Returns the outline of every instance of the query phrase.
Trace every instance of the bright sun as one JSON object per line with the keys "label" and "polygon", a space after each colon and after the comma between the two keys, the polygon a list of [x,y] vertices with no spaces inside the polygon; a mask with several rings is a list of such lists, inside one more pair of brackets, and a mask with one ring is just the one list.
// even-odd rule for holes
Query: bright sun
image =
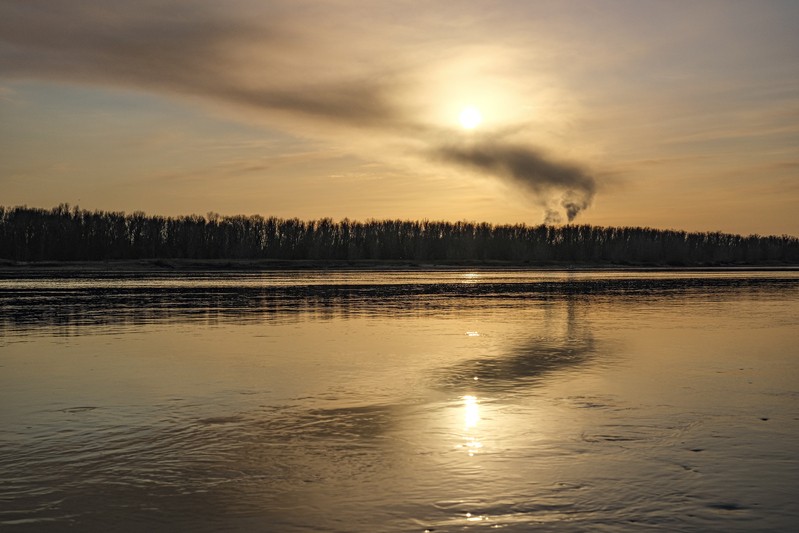
{"label": "bright sun", "polygon": [[482,120],[482,116],[480,112],[477,108],[469,106],[463,109],[459,116],[460,122],[463,128],[468,129],[474,129],[480,124]]}

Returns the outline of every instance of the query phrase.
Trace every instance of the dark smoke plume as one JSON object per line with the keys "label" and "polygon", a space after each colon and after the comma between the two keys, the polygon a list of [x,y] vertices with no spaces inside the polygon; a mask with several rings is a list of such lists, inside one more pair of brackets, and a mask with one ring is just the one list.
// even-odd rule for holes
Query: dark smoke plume
{"label": "dark smoke plume", "polygon": [[505,144],[493,141],[464,145],[447,145],[436,149],[436,155],[445,161],[483,171],[489,172],[514,184],[519,185],[539,198],[547,209],[545,222],[550,223],[558,223],[561,219],[560,214],[551,208],[550,201],[553,196],[559,197],[559,206],[564,209],[569,223],[583,210],[589,206],[596,192],[596,182],[585,170],[573,164],[551,161],[532,148],[514,144]]}

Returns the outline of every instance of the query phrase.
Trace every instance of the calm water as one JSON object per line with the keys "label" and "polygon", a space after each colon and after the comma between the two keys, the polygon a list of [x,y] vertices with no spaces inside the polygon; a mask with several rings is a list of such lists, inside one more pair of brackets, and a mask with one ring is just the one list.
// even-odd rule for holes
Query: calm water
{"label": "calm water", "polygon": [[0,273],[0,528],[4,531],[483,531],[795,531],[799,522],[799,272],[507,272],[446,270],[421,272],[141,273]]}

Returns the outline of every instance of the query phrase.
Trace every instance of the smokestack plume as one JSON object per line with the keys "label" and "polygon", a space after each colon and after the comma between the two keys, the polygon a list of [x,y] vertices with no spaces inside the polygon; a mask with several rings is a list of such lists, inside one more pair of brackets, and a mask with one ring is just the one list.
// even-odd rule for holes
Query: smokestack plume
{"label": "smokestack plume", "polygon": [[552,207],[553,201],[564,210],[568,222],[572,222],[578,214],[590,205],[596,191],[596,180],[579,166],[550,160],[534,149],[521,145],[500,143],[495,141],[479,142],[466,145],[445,145],[436,150],[437,157],[445,161],[478,170],[488,172],[535,195],[546,209],[545,223],[558,223],[562,220],[559,212]]}

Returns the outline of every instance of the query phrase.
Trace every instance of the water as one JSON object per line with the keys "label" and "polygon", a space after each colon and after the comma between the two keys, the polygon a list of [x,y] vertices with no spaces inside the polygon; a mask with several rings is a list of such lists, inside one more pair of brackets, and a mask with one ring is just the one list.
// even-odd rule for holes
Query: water
{"label": "water", "polygon": [[189,273],[8,272],[0,274],[0,524],[2,531],[485,531],[795,531],[799,518],[799,272],[567,272],[436,270],[367,272]]}

